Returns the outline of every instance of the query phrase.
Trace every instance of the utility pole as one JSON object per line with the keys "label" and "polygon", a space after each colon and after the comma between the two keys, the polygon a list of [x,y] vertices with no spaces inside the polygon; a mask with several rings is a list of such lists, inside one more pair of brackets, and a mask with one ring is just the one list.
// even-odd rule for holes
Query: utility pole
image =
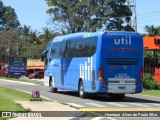
{"label": "utility pole", "polygon": [[19,30],[17,33],[17,57],[19,57],[19,49],[18,51],[19,47]]}
{"label": "utility pole", "polygon": [[129,7],[132,13],[132,15],[131,20],[129,24],[135,31],[136,33],[137,31],[137,20],[136,7],[136,0],[127,0],[127,4]]}
{"label": "utility pole", "polygon": [[8,50],[7,48],[8,55],[8,59],[10,55],[10,46],[9,42],[10,42],[8,37]]}

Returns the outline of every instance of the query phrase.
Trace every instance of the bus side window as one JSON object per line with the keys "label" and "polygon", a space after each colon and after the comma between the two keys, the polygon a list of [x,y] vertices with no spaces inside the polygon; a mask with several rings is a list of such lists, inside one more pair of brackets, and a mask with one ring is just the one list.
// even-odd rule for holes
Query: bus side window
{"label": "bus side window", "polygon": [[59,49],[58,50],[60,51],[57,51],[59,55],[58,56],[58,57],[63,58],[64,56],[65,49],[66,43],[65,41],[61,41],[63,42],[59,42],[58,45]]}
{"label": "bus side window", "polygon": [[89,50],[88,43],[88,38],[82,38],[84,39],[80,39],[79,42],[79,46],[78,50],[79,52],[79,56],[77,57],[88,57]]}
{"label": "bus side window", "polygon": [[76,40],[72,40],[70,43],[69,50],[68,48],[66,55],[67,53],[66,57],[76,57]]}
{"label": "bus side window", "polygon": [[84,43],[80,41],[79,43],[78,41],[77,50],[77,57],[82,57],[82,55],[83,57],[82,52],[84,48]]}
{"label": "bus side window", "polygon": [[69,56],[70,50],[70,42],[72,41],[68,40],[66,43],[65,49],[64,52],[64,58],[67,58],[71,56]]}
{"label": "bus side window", "polygon": [[90,44],[91,49],[90,52],[91,57],[96,51],[98,39],[99,38],[95,37],[93,38],[92,39],[92,44]]}
{"label": "bus side window", "polygon": [[68,40],[66,44],[64,56],[65,58],[74,57],[90,57],[95,53],[98,39],[97,37],[90,37],[86,38],[83,38],[75,40]]}
{"label": "bus side window", "polygon": [[51,52],[50,57],[52,59],[56,57],[56,47],[57,43],[53,43],[51,48]]}

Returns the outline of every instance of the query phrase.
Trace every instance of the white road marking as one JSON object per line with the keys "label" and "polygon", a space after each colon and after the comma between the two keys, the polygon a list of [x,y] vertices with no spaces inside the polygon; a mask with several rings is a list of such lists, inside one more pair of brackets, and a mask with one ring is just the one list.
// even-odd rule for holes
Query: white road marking
{"label": "white road marking", "polygon": [[100,120],[105,117],[96,117],[90,120]]}
{"label": "white road marking", "polygon": [[117,120],[111,117],[96,117],[90,120],[100,120],[104,118],[106,119],[106,118],[110,120]]}
{"label": "white road marking", "polygon": [[109,117],[96,117],[90,120],[102,120],[100,119],[105,118],[106,120],[106,118],[110,120],[116,120],[116,119]]}
{"label": "white road marking", "polygon": [[108,107],[106,106],[94,103],[86,103],[86,104],[98,107]]}
{"label": "white road marking", "polygon": [[150,107],[150,106],[139,103],[127,103],[129,104],[138,106],[145,107]]}
{"label": "white road marking", "polygon": [[67,104],[78,108],[82,107],[86,107],[85,106],[73,103],[67,103]]}
{"label": "white road marking", "polygon": [[160,104],[152,103],[150,103],[151,105],[160,106]]}
{"label": "white road marking", "polygon": [[105,117],[111,120],[116,120],[116,119],[109,117]]}
{"label": "white road marking", "polygon": [[128,106],[116,103],[108,103],[106,104],[114,105],[120,107],[128,107]]}

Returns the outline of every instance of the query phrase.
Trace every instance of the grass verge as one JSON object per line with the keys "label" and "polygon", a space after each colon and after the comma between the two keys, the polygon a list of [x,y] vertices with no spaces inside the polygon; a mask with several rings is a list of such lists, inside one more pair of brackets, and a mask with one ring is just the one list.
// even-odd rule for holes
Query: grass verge
{"label": "grass verge", "polygon": [[160,97],[160,90],[143,90],[142,94],[147,95],[155,96]]}
{"label": "grass verge", "polygon": [[[15,103],[14,101],[29,101],[31,98],[32,100],[32,98],[31,94],[30,94],[20,91],[6,87],[0,86],[0,96],[1,94],[0,101],[0,111],[28,111],[28,109],[23,109],[25,108],[21,107],[21,105]],[[50,101],[48,100],[47,100],[43,98],[42,97],[42,101]]]}
{"label": "grass verge", "polygon": [[[20,111],[27,112],[31,111],[30,109],[26,109],[21,106],[21,105],[14,102],[15,101],[30,101],[30,99],[33,99],[31,95],[31,94],[20,91],[6,87],[2,86],[0,86],[0,96],[1,94],[0,101],[0,114],[2,113],[1,112],[7,111],[11,112],[12,111]],[[0,120],[7,120],[10,118],[2,118],[1,115],[0,115]],[[51,101],[43,98],[42,98],[41,97],[42,101]]]}

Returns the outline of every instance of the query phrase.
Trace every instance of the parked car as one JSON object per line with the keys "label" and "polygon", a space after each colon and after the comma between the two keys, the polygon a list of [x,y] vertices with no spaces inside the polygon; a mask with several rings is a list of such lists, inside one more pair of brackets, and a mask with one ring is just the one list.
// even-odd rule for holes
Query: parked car
{"label": "parked car", "polygon": [[8,77],[8,75],[7,71],[4,71],[0,70],[0,76],[3,77]]}
{"label": "parked car", "polygon": [[42,71],[37,71],[31,74],[29,74],[29,79],[36,78],[40,78],[38,79],[44,78],[44,72]]}

